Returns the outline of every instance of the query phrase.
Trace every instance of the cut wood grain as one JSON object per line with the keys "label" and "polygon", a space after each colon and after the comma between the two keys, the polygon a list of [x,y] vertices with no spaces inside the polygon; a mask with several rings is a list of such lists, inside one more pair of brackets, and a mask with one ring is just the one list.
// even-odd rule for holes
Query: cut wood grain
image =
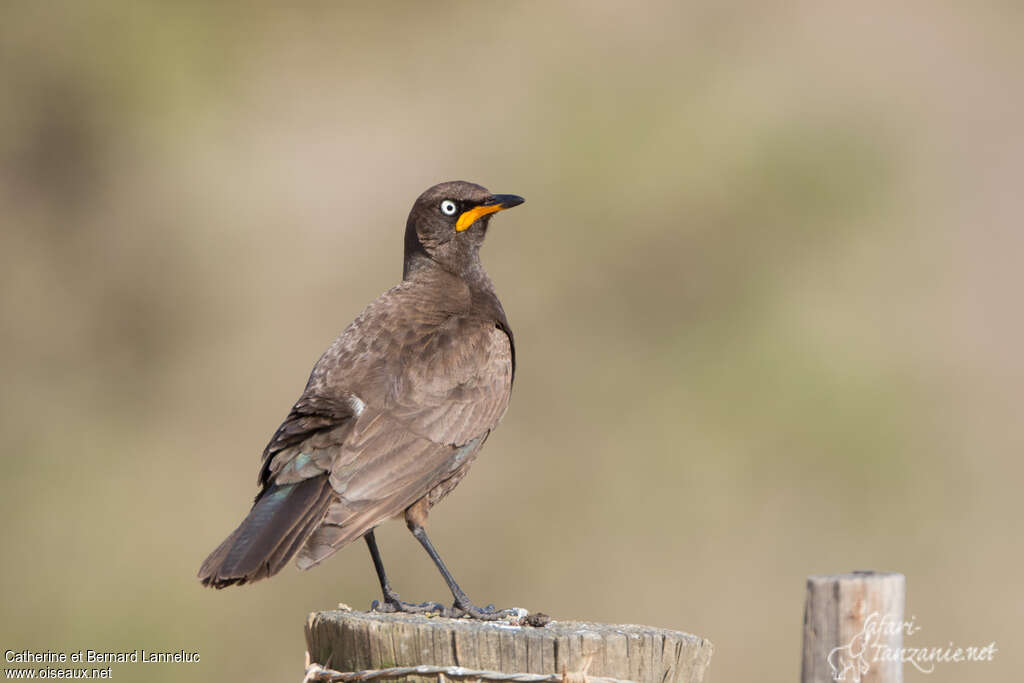
{"label": "cut wood grain", "polygon": [[[589,660],[588,675],[643,683],[698,683],[703,680],[714,646],[707,640],[684,632],[642,626],[553,621],[545,627],[518,626],[497,622],[353,611],[330,611],[311,614],[306,627],[307,648],[311,661],[334,670],[348,672],[406,666],[433,665],[457,665],[468,669],[514,673],[548,674],[581,671]],[[436,683],[437,676],[408,676],[402,680]]]}

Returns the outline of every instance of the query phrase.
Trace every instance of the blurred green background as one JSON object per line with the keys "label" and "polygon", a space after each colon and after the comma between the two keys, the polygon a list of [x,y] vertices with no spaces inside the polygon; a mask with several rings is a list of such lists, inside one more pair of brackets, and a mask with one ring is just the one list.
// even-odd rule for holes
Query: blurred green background
{"label": "blurred green background", "polygon": [[[432,536],[468,593],[480,602],[523,606],[562,618],[643,623],[692,631],[715,642],[711,681],[798,680],[804,576],[863,568],[903,571],[908,579],[908,612],[922,628],[906,645],[998,645],[995,662],[939,666],[927,681],[1017,681],[1022,665],[1022,465],[1024,176],[1024,13],[1016,3],[697,3],[315,3],[302,7],[140,2],[5,2],[0,10],[0,428],[4,437],[0,648],[200,650],[200,664],[114,666],[115,680],[299,680],[306,613],[342,602],[364,609],[379,591],[365,547],[356,543],[310,573],[288,569],[271,581],[215,593],[193,579],[200,562],[249,509],[261,449],[300,391],[317,356],[367,302],[400,278],[403,224],[414,197],[434,182],[461,178],[527,197],[527,205],[495,220],[483,255],[517,335],[519,370],[510,411],[466,481],[432,516]],[[406,599],[448,599],[442,580],[401,524],[390,524],[379,537],[394,584]]]}

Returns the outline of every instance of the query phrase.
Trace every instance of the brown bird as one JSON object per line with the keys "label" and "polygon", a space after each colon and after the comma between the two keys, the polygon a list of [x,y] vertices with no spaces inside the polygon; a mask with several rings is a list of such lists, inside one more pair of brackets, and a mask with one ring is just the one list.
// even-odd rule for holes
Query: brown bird
{"label": "brown bird", "polygon": [[[204,561],[197,576],[204,585],[218,588],[255,581],[278,573],[296,553],[301,570],[314,566],[360,536],[366,540],[385,600],[373,606],[382,611],[427,612],[487,619],[506,617],[505,612],[475,606],[454,580],[427,535],[425,526],[430,508],[451,492],[463,477],[508,406],[515,367],[513,334],[491,281],[478,256],[493,213],[524,203],[517,195],[495,195],[479,185],[460,181],[443,183],[426,190],[414,203],[406,224],[403,281],[377,298],[349,325],[315,364],[302,394],[265,449],[258,479],[261,488],[247,517]],[[374,536],[374,527],[403,513],[408,527],[441,572],[455,599],[451,610],[434,603],[413,604],[401,601],[388,582]]]}

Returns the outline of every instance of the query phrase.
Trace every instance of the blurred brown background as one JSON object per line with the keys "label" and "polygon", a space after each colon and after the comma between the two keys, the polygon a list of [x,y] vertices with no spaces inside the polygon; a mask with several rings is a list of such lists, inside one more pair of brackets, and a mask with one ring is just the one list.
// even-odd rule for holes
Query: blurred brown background
{"label": "blurred brown background", "polygon": [[[830,7],[818,2],[631,5],[623,3],[315,4],[291,10],[185,2],[5,3],[0,11],[0,336],[3,466],[0,648],[200,650],[201,664],[114,666],[117,680],[299,680],[305,616],[342,601],[362,609],[379,595],[367,552],[358,543],[307,574],[290,568],[271,581],[220,592],[203,590],[193,577],[200,561],[249,509],[261,449],[295,398],[317,356],[366,303],[400,278],[404,219],[418,192],[441,180],[464,179],[525,196],[528,204],[495,220],[483,257],[516,330],[520,367],[511,409],[469,478],[433,516],[433,537],[471,597],[543,610],[559,618],[645,623],[692,631],[715,641],[712,681],[797,680],[804,576],[866,567],[907,573],[909,614],[922,629],[907,645],[998,645],[995,663],[943,665],[925,681],[1016,681],[1022,666],[1021,478],[1024,321],[1021,314],[1024,145],[1023,12],[1015,3],[971,3],[960,8],[869,2]],[[395,586],[408,599],[448,599],[442,580],[401,524],[391,524],[380,538]]]}

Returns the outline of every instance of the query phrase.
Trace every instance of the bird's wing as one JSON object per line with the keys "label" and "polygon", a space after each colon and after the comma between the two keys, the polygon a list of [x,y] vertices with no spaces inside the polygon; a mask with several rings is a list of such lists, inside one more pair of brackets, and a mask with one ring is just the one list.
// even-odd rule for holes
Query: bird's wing
{"label": "bird's wing", "polygon": [[393,384],[383,407],[397,420],[408,425],[410,430],[437,443],[460,446],[494,428],[507,408],[512,383],[511,342],[506,333],[493,325],[477,320],[453,319],[418,344],[405,347],[400,365],[399,381]]}
{"label": "bird's wing", "polygon": [[348,433],[331,467],[330,482],[338,498],[330,507],[321,527],[313,534],[300,555],[299,567],[310,567],[384,520],[397,515],[455,474],[475,453],[507,409],[512,377],[510,338],[500,329],[481,321],[454,319],[422,338],[415,338],[402,347],[390,387],[379,405],[367,404]]}
{"label": "bird's wing", "polygon": [[[447,468],[457,465],[462,449],[485,436],[496,426],[508,405],[511,383],[511,346],[507,336],[496,328],[477,321],[454,321],[406,348],[390,391],[381,405],[369,405],[357,420],[331,470],[331,482],[342,498],[350,502],[384,500],[413,485],[421,496],[447,476]],[[454,337],[447,336],[454,330],[459,334]]]}
{"label": "bird's wing", "polygon": [[304,394],[295,404],[287,417],[274,434],[264,452],[259,481],[264,491],[271,485],[295,483],[330,471],[338,453],[355,424],[355,419],[361,409],[361,402],[352,394],[329,397]]}
{"label": "bird's wing", "polygon": [[289,484],[328,474],[333,497],[320,525],[305,544],[298,561],[300,567],[312,566],[386,519],[399,514],[438,485],[455,476],[463,463],[472,457],[506,410],[512,383],[512,339],[496,322],[458,312],[468,310],[469,291],[455,286],[427,291],[405,282],[376,299],[325,352],[312,371],[304,393],[266,448],[260,480],[265,492],[274,485]]}

